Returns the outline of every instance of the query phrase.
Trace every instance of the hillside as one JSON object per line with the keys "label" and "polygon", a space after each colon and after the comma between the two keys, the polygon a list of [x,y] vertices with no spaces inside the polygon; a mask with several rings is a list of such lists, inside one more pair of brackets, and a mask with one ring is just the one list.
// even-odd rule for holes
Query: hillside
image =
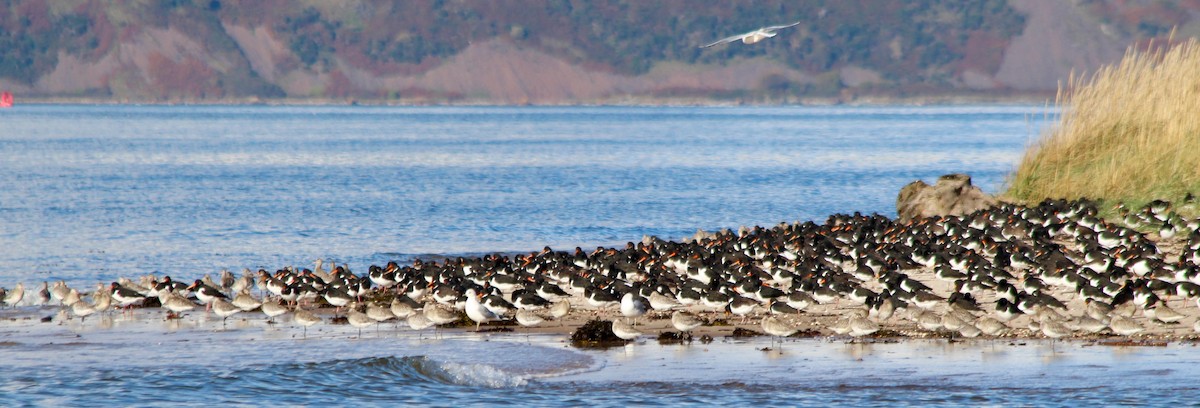
{"label": "hillside", "polygon": [[[284,1],[186,0],[160,1],[0,0],[0,87],[23,97],[149,102],[266,101],[277,99],[359,100],[398,103],[490,103],[543,104],[649,102],[746,102],[847,101],[862,98],[1018,97],[1047,95],[1073,70],[1079,73],[1119,59],[1125,48],[1167,36],[1174,26],[1177,38],[1200,35],[1200,0],[1137,2],[1120,0],[1068,1],[1017,0],[823,1],[702,2],[679,0],[653,1],[506,1],[420,0],[390,3],[347,0]],[[800,21],[774,38],[752,45],[734,43],[702,50],[698,45],[762,26]]]}

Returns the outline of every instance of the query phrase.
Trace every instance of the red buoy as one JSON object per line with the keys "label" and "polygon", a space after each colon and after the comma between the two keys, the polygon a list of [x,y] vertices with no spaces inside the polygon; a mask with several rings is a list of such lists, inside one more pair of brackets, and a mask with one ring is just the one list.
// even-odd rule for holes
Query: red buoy
{"label": "red buoy", "polygon": [[0,94],[0,108],[8,108],[13,106],[13,97],[11,92],[6,91]]}

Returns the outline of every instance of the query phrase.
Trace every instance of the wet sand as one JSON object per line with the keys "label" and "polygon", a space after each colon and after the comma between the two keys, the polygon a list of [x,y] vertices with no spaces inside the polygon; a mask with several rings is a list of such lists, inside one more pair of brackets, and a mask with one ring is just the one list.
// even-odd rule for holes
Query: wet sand
{"label": "wet sand", "polygon": [[[99,398],[124,404],[143,404],[148,401],[258,403],[376,401],[359,392],[327,393],[364,388],[363,380],[386,381],[388,400],[437,405],[445,393],[480,404],[510,394],[514,401],[534,396],[543,401],[562,401],[561,394],[588,401],[700,405],[716,401],[777,403],[781,401],[870,405],[950,405],[1000,403],[1007,405],[1052,405],[1064,403],[1137,404],[1193,401],[1197,388],[1187,385],[1198,369],[1190,362],[1197,343],[1173,342],[1162,347],[1102,347],[1100,342],[1087,340],[927,339],[852,341],[844,337],[786,339],[717,337],[710,343],[662,344],[647,336],[620,347],[574,348],[565,333],[570,325],[497,333],[458,329],[417,332],[389,323],[360,330],[346,324],[310,326],[306,338],[288,317],[271,326],[258,316],[234,317],[227,322],[201,311],[168,321],[158,311],[140,310],[131,315],[91,316],[84,322],[43,323],[33,318],[0,321],[0,380],[17,403],[40,405],[91,405]],[[393,367],[379,367],[376,358],[407,358],[421,356],[444,370],[455,370],[451,387],[426,383],[415,386],[394,378]],[[661,320],[648,319],[647,327],[663,324]],[[721,334],[725,327],[712,327],[708,333]]]}
{"label": "wet sand", "polygon": [[[188,330],[257,329],[299,337],[303,331],[288,312],[268,323],[266,316],[257,310],[235,314],[224,321],[212,312],[204,312],[203,307],[169,318],[166,310],[158,308],[134,308],[127,312],[116,310],[103,314],[90,316],[83,321],[77,318],[61,319],[56,306],[22,306],[0,310],[0,341],[4,341],[3,332],[15,327],[31,330],[52,330],[56,328],[77,331],[121,330],[130,324],[160,325],[163,330]],[[610,321],[621,319],[632,323],[643,334],[637,341],[655,341],[661,334],[679,334],[671,325],[671,311],[649,311],[646,315],[633,319],[624,318],[616,307],[597,309],[577,306],[585,303],[575,297],[571,313],[560,320],[547,319],[542,324],[532,327],[520,326],[512,319],[482,324],[478,333],[495,337],[541,335],[568,337],[591,320]],[[1189,316],[1177,323],[1165,323],[1146,317],[1139,312],[1131,318],[1146,330],[1131,336],[1118,336],[1107,329],[1095,335],[1078,331],[1064,339],[1127,345],[1160,345],[1166,342],[1200,342],[1200,335],[1192,329],[1200,314],[1194,301],[1176,298],[1169,301],[1170,307]],[[834,303],[811,305],[800,313],[781,317],[800,328],[793,338],[813,338],[852,341],[854,337],[836,334],[830,327],[851,314],[865,310],[863,306],[844,299]],[[692,313],[707,323],[691,331],[693,343],[706,336],[716,340],[753,337],[767,338],[759,322],[769,314],[759,310],[743,318],[726,312],[707,311],[701,307],[677,308]],[[947,339],[951,341],[971,340],[946,330],[929,331],[921,328],[910,318],[911,311],[899,310],[890,319],[879,321],[880,331],[856,341],[869,342],[891,342],[909,339]],[[331,307],[310,309],[323,320],[306,331],[309,336],[321,338],[321,333],[344,331],[358,333],[345,320],[345,309],[338,313]],[[1007,323],[1008,330],[1000,336],[978,336],[978,340],[1031,340],[1048,339],[1041,331],[1029,330],[1028,325],[1034,318],[1023,314]],[[434,329],[427,329],[418,333],[410,330],[404,322],[393,319],[363,330],[364,338],[378,331],[419,336],[433,335]],[[438,329],[437,333],[476,334],[475,324],[464,316],[462,320]],[[1073,300],[1067,306],[1078,316],[1084,306],[1081,301]],[[994,299],[980,297],[980,304],[986,304]],[[672,343],[672,338],[664,338],[663,343]],[[937,291],[949,289],[933,287]]]}
{"label": "wet sand", "polygon": [[[1069,327],[1070,333],[1061,337],[1067,339],[1100,340],[1109,343],[1136,345],[1158,345],[1164,342],[1198,340],[1196,326],[1200,317],[1200,302],[1181,296],[1163,296],[1161,302],[1185,316],[1173,324],[1157,320],[1130,302],[1118,307],[1116,314],[1126,316],[1142,330],[1131,336],[1116,335],[1109,327],[1092,334],[1080,327]],[[663,334],[678,333],[670,323],[671,311],[651,311],[635,320],[623,317],[616,306],[599,309],[587,306],[588,302],[579,294],[569,298],[573,311],[561,320],[549,319],[535,327],[520,327],[512,319],[484,324],[480,331],[498,334],[529,335],[540,334],[569,336],[590,320],[610,321],[621,319],[632,322],[645,338],[655,338]],[[867,306],[844,297],[821,305],[814,302],[797,314],[776,315],[799,329],[792,337],[851,338],[837,333],[832,328],[844,324],[851,315],[867,315]],[[695,305],[675,308],[696,314],[706,323],[692,331],[693,338],[709,337],[713,338],[765,336],[760,322],[767,316],[765,306],[757,306],[753,312],[743,317]],[[923,310],[912,304],[886,319],[869,318],[880,326],[878,331],[865,337],[869,339],[924,339],[928,338],[963,339],[959,330],[926,330],[918,325],[914,318],[917,313],[931,313],[940,316],[951,312],[951,307],[943,301],[930,310]],[[89,317],[85,323],[54,306],[19,306],[0,309],[0,330],[14,322],[35,320],[46,320],[40,324],[86,327],[99,319]],[[166,311],[157,307],[135,308],[125,313],[113,309],[105,314],[131,320],[165,320],[169,325],[188,326],[221,319],[199,307],[174,319],[168,319]],[[977,338],[1026,339],[1046,339],[1044,332],[1037,328],[1038,317],[1022,314],[1005,323],[1003,333],[994,336],[982,335]],[[1065,303],[1066,309],[1056,313],[1069,326],[1082,317],[1087,306],[1080,296],[1064,286],[1049,285],[1044,291]],[[899,270],[910,277],[928,286],[933,294],[945,299],[954,292],[953,283],[936,277],[932,267]],[[291,312],[279,317],[276,324],[265,324],[266,318],[259,310],[235,314],[225,322],[225,326],[300,327],[292,323]],[[1176,262],[1185,245],[1183,239],[1163,240],[1154,234],[1146,234],[1147,238],[1161,251],[1163,262]],[[997,299],[996,290],[981,290],[974,295],[981,310],[971,314],[971,322],[991,316]],[[335,308],[310,304],[304,307],[315,312],[324,320],[309,330],[320,331],[323,326],[345,324],[345,319],[335,319]],[[440,330],[444,332],[473,332],[476,325],[463,315],[460,321]],[[862,280],[862,288],[877,292],[883,290],[877,279]],[[407,330],[404,323],[389,323],[401,330]],[[386,304],[392,294],[376,297]],[[854,265],[841,265],[847,270]]]}

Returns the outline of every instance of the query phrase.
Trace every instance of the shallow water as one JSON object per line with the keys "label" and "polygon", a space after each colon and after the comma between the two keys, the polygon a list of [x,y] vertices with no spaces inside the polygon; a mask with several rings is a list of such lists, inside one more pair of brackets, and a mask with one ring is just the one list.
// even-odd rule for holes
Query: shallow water
{"label": "shallow water", "polygon": [[1189,405],[1200,395],[1200,387],[1190,380],[1199,372],[1194,363],[1195,343],[1178,343],[1165,347],[1108,347],[1080,341],[976,341],[912,340],[895,343],[853,344],[834,339],[789,339],[780,346],[765,338],[737,341],[722,338],[711,344],[661,345],[651,340],[609,349],[577,349],[566,347],[564,335],[477,334],[457,331],[419,334],[388,324],[361,332],[349,326],[314,326],[305,336],[287,320],[271,326],[257,318],[222,320],[195,313],[180,321],[165,322],[152,312],[140,312],[135,316],[100,316],[63,325],[23,320],[1,323],[0,396],[13,405],[83,405],[242,404],[265,405],[492,405],[496,404],[620,406],[647,404],[706,406],[744,404],[793,405],[957,406],[966,405]]}
{"label": "shallow water", "polygon": [[894,213],[894,195],[905,183],[953,172],[968,172],[986,191],[996,191],[1041,123],[1041,108],[1032,106],[659,108],[655,107],[486,108],[452,107],[64,106],[25,105],[1,111],[0,175],[0,285],[11,286],[17,281],[63,280],[86,285],[153,271],[191,278],[225,269],[309,266],[319,256],[365,272],[366,266],[423,255],[521,251],[621,245],[649,234],[676,240],[696,231],[822,219],[835,212]]}

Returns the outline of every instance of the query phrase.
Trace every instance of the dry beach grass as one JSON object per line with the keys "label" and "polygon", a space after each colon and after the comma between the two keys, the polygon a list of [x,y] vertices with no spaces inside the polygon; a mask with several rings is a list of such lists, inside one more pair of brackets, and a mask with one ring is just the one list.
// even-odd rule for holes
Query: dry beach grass
{"label": "dry beach grass", "polygon": [[1190,39],[1174,45],[1153,44],[1146,50],[1130,50],[1119,64],[1105,67],[1090,75],[1073,76],[1065,88],[1060,88],[1055,104],[1062,109],[1059,120],[1037,145],[1028,149],[1011,180],[1007,196],[1027,202],[1036,202],[1046,198],[1081,197],[1139,205],[1155,198],[1178,201],[1200,186],[1200,126],[1200,41]]}

